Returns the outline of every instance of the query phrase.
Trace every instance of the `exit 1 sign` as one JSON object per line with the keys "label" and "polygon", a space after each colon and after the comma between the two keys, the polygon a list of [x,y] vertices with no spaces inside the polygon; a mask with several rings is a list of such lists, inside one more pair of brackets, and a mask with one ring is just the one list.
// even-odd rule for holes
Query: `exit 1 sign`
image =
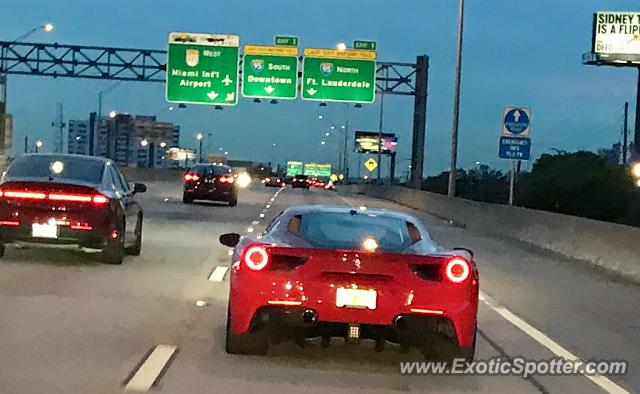
{"label": "exit 1 sign", "polygon": [[358,50],[363,50],[376,51],[377,49],[377,44],[375,41],[361,40],[355,40],[353,44],[353,49]]}

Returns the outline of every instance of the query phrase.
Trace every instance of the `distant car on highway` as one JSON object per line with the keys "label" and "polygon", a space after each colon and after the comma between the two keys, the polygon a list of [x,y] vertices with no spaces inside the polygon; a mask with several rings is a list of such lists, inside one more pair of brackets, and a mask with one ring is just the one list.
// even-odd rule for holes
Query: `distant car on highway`
{"label": "distant car on highway", "polygon": [[292,188],[302,188],[309,189],[310,187],[310,179],[305,175],[295,175],[292,180]]}
{"label": "distant car on highway", "polygon": [[276,175],[272,175],[265,178],[264,179],[264,183],[266,187],[284,187],[285,183],[284,179]]}
{"label": "distant car on highway", "polygon": [[146,185],[137,183],[131,188],[116,165],[108,159],[87,156],[55,154],[34,154],[17,157],[11,164],[0,182],[0,255],[4,254],[6,245],[18,243],[44,246],[49,245],[66,245],[101,250],[101,257],[104,262],[112,264],[121,264],[125,254],[140,255],[142,246],[143,211],[135,196],[146,191]]}
{"label": "distant car on highway", "polygon": [[377,350],[382,352],[387,342],[399,344],[403,349],[418,348],[428,357],[473,359],[476,341],[479,278],[472,252],[466,249],[446,249],[436,244],[419,220],[407,214],[385,210],[343,206],[295,206],[286,209],[271,222],[260,240],[233,233],[220,235],[220,243],[233,249],[226,334],[226,352],[234,354],[266,354],[270,340],[291,339],[301,344],[308,338],[320,338],[324,347],[329,346],[332,337],[341,337],[351,343],[365,338],[375,340]]}
{"label": "distant car on highway", "polygon": [[220,201],[226,202],[232,207],[236,206],[238,201],[238,189],[236,179],[230,167],[226,165],[216,164],[199,164],[187,170],[184,176],[183,201],[186,204],[190,204],[197,200]]}

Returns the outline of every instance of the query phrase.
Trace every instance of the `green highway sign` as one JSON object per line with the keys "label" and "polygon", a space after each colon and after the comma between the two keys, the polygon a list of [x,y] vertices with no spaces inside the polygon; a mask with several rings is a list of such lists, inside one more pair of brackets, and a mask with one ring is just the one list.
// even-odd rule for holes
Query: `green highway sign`
{"label": "green highway sign", "polygon": [[244,97],[280,99],[295,99],[297,95],[298,71],[298,51],[296,47],[276,46],[264,46],[246,45],[244,49],[242,93]]}
{"label": "green highway sign", "polygon": [[355,40],[353,43],[353,48],[357,50],[363,50],[376,51],[377,47],[377,43],[374,41],[359,40]]}
{"label": "green highway sign", "polygon": [[371,103],[375,101],[376,51],[319,49],[306,48],[304,52],[302,80],[302,98],[307,100],[363,103]]}
{"label": "green highway sign", "polygon": [[331,174],[331,164],[306,163],[304,166],[304,175],[316,177],[329,177]]}
{"label": "green highway sign", "polygon": [[292,36],[276,36],[274,41],[276,46],[284,46],[297,47],[299,41],[298,37]]}
{"label": "green highway sign", "polygon": [[286,175],[292,177],[294,176],[303,174],[303,162],[289,161],[287,163],[287,170]]}
{"label": "green highway sign", "polygon": [[195,104],[224,105],[236,105],[238,101],[238,83],[239,37],[235,35],[228,35],[173,32],[169,34],[166,89],[166,100],[169,102]]}

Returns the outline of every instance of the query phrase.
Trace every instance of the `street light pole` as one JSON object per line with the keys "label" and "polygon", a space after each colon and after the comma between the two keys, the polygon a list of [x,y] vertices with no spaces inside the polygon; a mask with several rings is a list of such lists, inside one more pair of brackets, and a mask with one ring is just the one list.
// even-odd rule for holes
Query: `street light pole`
{"label": "street light pole", "polygon": [[200,132],[197,136],[197,140],[199,141],[199,155],[198,153],[199,158],[198,163],[202,163],[203,157],[202,153],[203,149],[203,143],[204,135],[201,133]]}
{"label": "street light pole", "polygon": [[[7,110],[7,74],[5,73],[6,69],[6,62],[4,59],[0,67],[0,135],[5,138],[4,134]],[[48,33],[54,29],[54,25],[51,23],[46,23],[35,26],[25,33],[17,37],[13,42],[17,43],[22,41],[40,29]],[[4,143],[3,142],[0,151],[0,155],[4,155],[5,151]]]}
{"label": "street light pole", "polygon": [[460,107],[462,58],[463,40],[464,14],[464,0],[459,0],[458,19],[457,57],[456,64],[456,76],[454,92],[453,127],[452,128],[451,161],[449,176],[448,193],[448,197],[455,197],[456,193],[457,160],[458,146],[459,113]]}
{"label": "street light pole", "polygon": [[343,167],[342,172],[347,178],[348,176],[348,139],[350,123],[349,110],[349,103],[346,103],[346,111],[345,109],[346,114],[344,134]]}

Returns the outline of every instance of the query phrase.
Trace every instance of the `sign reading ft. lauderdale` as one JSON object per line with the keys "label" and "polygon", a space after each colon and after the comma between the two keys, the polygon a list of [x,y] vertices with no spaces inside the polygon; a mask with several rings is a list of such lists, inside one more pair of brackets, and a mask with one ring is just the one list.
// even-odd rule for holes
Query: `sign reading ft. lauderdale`
{"label": "sign reading ft. lauderdale", "polygon": [[297,48],[285,46],[264,46],[246,45],[244,49],[243,74],[242,92],[244,97],[283,99],[295,99],[297,95],[298,65]]}
{"label": "sign reading ft. lauderdale", "polygon": [[236,105],[238,100],[238,77],[239,37],[235,35],[227,35],[192,33],[179,33],[173,32],[169,34],[166,91],[166,99],[170,102],[196,104],[223,105]]}
{"label": "sign reading ft. lauderdale", "polygon": [[364,103],[371,103],[375,101],[376,51],[350,50],[318,49],[306,48],[304,52],[302,80],[302,98],[306,100]]}

